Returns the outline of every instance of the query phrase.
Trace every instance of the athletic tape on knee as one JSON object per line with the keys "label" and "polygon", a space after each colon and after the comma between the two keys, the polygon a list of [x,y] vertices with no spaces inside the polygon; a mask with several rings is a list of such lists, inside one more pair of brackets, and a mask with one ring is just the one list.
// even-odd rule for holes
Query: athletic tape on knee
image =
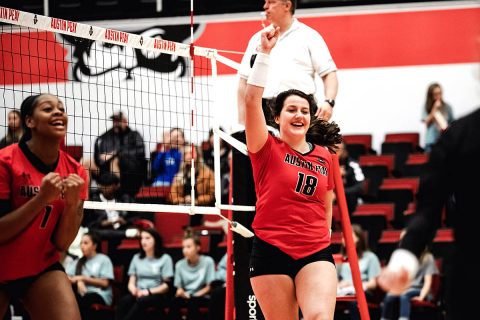
{"label": "athletic tape on knee", "polygon": [[258,52],[253,66],[250,74],[247,81],[248,84],[257,86],[261,87],[265,87],[267,82],[268,73],[270,56],[267,54]]}

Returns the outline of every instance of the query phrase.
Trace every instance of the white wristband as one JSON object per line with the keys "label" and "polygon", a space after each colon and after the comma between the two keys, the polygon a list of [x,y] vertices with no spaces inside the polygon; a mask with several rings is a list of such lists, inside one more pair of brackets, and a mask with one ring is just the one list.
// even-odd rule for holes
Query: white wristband
{"label": "white wristband", "polygon": [[247,81],[248,84],[253,85],[260,87],[265,87],[267,82],[269,65],[270,56],[264,53],[258,52],[253,66]]}
{"label": "white wristband", "polygon": [[415,276],[419,265],[418,260],[414,254],[407,250],[403,249],[398,249],[393,252],[388,264],[388,268],[393,271],[398,271],[403,268],[407,270],[410,279],[413,279]]}

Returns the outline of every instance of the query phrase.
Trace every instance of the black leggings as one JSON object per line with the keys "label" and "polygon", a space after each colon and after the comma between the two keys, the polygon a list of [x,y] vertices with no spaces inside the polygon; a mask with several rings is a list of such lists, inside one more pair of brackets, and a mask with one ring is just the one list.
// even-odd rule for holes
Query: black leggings
{"label": "black leggings", "polygon": [[91,308],[95,304],[107,305],[106,304],[104,300],[99,294],[91,292],[87,293],[83,296],[79,295],[75,289],[75,295],[80,311],[82,320],[87,320],[96,319],[95,315],[95,311]]}
{"label": "black leggings", "polygon": [[164,294],[155,294],[138,298],[130,294],[128,294],[120,299],[117,305],[116,315],[115,320],[129,320],[142,319],[146,318],[146,311],[150,308],[155,309],[156,319],[165,319],[164,308],[166,305],[166,298]]}
{"label": "black leggings", "polygon": [[182,320],[180,309],[186,307],[188,311],[188,320],[198,320],[203,318],[200,312],[200,308],[208,306],[209,299],[205,297],[191,297],[190,299],[186,299],[177,297],[172,300],[168,319],[171,320]]}

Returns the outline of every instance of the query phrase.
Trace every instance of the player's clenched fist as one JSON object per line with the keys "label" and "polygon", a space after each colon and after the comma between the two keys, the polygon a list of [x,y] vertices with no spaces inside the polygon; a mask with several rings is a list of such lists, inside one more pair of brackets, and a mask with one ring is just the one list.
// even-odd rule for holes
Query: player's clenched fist
{"label": "player's clenched fist", "polygon": [[67,204],[72,203],[78,202],[80,198],[80,195],[84,187],[85,182],[81,177],[76,174],[70,174],[65,178],[63,180],[63,197]]}
{"label": "player's clenched fist", "polygon": [[59,198],[62,191],[63,185],[63,180],[59,174],[54,172],[51,172],[44,176],[41,182],[40,190],[38,196],[43,198],[47,204],[54,200]]}

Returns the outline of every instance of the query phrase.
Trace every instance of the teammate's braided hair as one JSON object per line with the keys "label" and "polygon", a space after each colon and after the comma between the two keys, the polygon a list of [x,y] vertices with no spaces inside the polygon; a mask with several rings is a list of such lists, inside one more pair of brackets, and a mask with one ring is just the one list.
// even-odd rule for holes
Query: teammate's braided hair
{"label": "teammate's braided hair", "polygon": [[21,118],[21,123],[24,130],[24,135],[23,133],[22,139],[23,141],[27,141],[31,139],[32,135],[31,130],[26,124],[26,120],[27,116],[32,116],[38,99],[38,98],[42,95],[38,94],[36,95],[32,95],[23,100],[23,101],[20,108]]}

